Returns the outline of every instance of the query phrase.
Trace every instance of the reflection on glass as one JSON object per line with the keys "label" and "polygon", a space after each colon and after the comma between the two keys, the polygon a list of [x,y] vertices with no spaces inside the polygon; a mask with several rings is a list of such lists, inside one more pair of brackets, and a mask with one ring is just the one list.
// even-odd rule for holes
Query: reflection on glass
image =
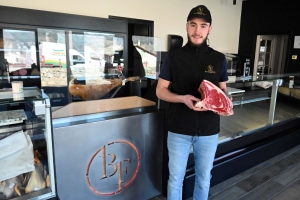
{"label": "reflection on glass", "polygon": [[71,94],[73,100],[93,100],[103,98],[109,98],[113,97],[117,94],[122,96],[122,92],[118,92],[127,81],[134,81],[130,79],[126,79],[123,74],[125,69],[124,63],[125,63],[123,55],[124,47],[124,37],[118,37],[113,34],[87,32],[84,33],[70,33],[69,36],[70,40],[69,44],[70,48],[69,51],[70,67],[71,77],[70,75],[69,91]]}
{"label": "reflection on glass", "polygon": [[113,66],[118,68],[118,71],[122,72],[123,71],[125,66],[124,65],[124,39],[120,37],[114,37],[113,40],[113,49],[114,53],[113,60]]}
{"label": "reflection on glass", "polygon": [[38,29],[39,56],[40,60],[41,76],[42,87],[49,86],[67,86],[67,79],[66,56],[65,32],[60,30],[44,29]]}
{"label": "reflection on glass", "polygon": [[[159,70],[158,68],[160,61],[160,38],[147,37],[143,36],[132,36],[132,38],[133,52],[137,50],[137,54],[133,54],[134,63],[133,61],[132,74],[133,75],[144,76],[148,78],[155,79],[157,79],[158,74]],[[139,63],[139,59],[141,59],[141,64]]]}
{"label": "reflection on glass", "polygon": [[114,34],[89,33],[87,32],[83,34],[77,33],[70,34],[70,47],[69,52],[70,58],[71,78],[75,78],[78,80],[83,80],[87,81],[96,79],[101,78],[107,73],[109,68],[113,68],[114,46]]}
{"label": "reflection on glass", "polygon": [[260,43],[260,52],[265,52],[265,40],[261,40]]}
{"label": "reflection on glass", "polygon": [[93,84],[95,80],[100,79],[99,81],[106,75],[116,75],[115,70],[112,63],[114,54],[113,47],[113,42],[114,34],[108,34],[94,33],[84,32],[84,44],[85,66],[85,76],[86,84]]}
{"label": "reflection on glass", "polygon": [[266,47],[266,52],[271,52],[271,42],[273,41],[270,40],[265,41],[267,42]]}
{"label": "reflection on glass", "polygon": [[123,48],[124,50],[124,38],[116,37],[112,34],[92,34],[87,33],[83,34],[79,33],[70,34],[70,49],[69,49],[72,78],[76,78],[79,80],[85,80],[91,78],[103,77],[107,75],[117,75],[115,73],[120,65],[122,70],[124,67]]}
{"label": "reflection on glass", "polygon": [[258,65],[264,65],[265,61],[265,53],[259,53],[259,56]]}
{"label": "reflection on glass", "polygon": [[[110,69],[117,69],[113,67],[113,60],[115,52],[114,49],[114,35],[112,34],[91,33],[85,32],[84,34],[78,33],[74,33],[70,34],[70,47],[69,52],[70,58],[71,78],[75,78],[78,80],[83,80],[86,84],[90,81],[95,81],[96,79],[100,79],[110,72],[114,71]],[[123,44],[124,43],[120,43],[122,47],[118,49],[123,49]],[[110,73],[113,75],[116,73]]]}
{"label": "reflection on glass", "polygon": [[269,64],[270,60],[270,53],[266,53],[265,56],[265,61],[266,65],[269,65],[270,63]]}
{"label": "reflection on glass", "polygon": [[257,75],[262,75],[266,74],[266,66],[264,65],[259,65],[257,71]]}
{"label": "reflection on glass", "polygon": [[5,76],[9,74],[8,73],[12,76],[39,75],[39,71],[33,66],[36,65],[36,62],[35,34],[34,31],[25,31],[17,30],[3,29],[3,39],[1,38],[2,43],[0,47],[1,55],[1,61],[3,57],[4,57],[3,61],[1,62],[2,66],[1,74]]}

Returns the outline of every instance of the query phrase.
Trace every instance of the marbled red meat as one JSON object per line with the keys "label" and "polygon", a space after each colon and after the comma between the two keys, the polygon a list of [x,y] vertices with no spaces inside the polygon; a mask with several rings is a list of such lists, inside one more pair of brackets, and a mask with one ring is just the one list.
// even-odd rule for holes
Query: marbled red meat
{"label": "marbled red meat", "polygon": [[232,102],[221,89],[212,83],[206,80],[203,80],[200,85],[200,86],[198,90],[201,94],[202,98],[202,100],[196,103],[195,107],[202,107],[208,110],[210,110],[220,115],[225,116],[229,116],[234,114],[233,110],[233,106]]}

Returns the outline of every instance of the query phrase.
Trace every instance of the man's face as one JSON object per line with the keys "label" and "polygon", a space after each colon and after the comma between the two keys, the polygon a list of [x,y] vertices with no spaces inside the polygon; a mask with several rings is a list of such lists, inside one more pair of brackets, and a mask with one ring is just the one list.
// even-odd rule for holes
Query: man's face
{"label": "man's face", "polygon": [[194,18],[187,22],[186,26],[188,38],[191,43],[195,46],[200,46],[202,45],[204,41],[206,41],[208,34],[211,32],[212,28],[210,25],[211,24],[207,22],[201,18]]}

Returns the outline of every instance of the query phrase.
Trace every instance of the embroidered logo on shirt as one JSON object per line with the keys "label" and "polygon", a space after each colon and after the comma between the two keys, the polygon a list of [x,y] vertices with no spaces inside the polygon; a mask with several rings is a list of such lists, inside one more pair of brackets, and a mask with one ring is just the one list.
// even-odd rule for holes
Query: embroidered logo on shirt
{"label": "embroidered logo on shirt", "polygon": [[204,72],[207,73],[215,73],[217,72],[213,71],[213,66],[211,65],[210,64],[207,68],[208,70]]}
{"label": "embroidered logo on shirt", "polygon": [[198,7],[197,12],[193,14],[205,15],[207,14],[203,13],[203,8],[202,7]]}

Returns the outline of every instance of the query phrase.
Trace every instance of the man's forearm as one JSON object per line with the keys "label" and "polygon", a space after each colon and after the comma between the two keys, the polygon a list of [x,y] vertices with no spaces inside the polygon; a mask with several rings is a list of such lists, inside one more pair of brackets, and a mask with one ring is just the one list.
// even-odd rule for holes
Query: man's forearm
{"label": "man's forearm", "polygon": [[220,82],[219,85],[220,89],[225,93],[226,97],[227,95],[230,99],[231,97],[232,96],[228,93],[228,89],[226,83],[227,82]]}

